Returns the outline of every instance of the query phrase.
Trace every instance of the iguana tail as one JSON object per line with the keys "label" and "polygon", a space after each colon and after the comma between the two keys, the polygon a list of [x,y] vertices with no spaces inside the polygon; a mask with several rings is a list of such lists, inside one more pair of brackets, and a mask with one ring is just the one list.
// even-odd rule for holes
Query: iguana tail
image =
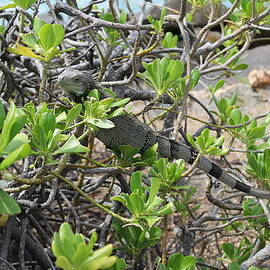
{"label": "iguana tail", "polygon": [[[171,140],[166,137],[156,134],[151,128],[140,121],[136,118],[129,115],[123,115],[110,119],[115,125],[115,127],[110,129],[100,129],[97,133],[97,138],[105,144],[109,148],[113,148],[120,145],[128,145],[139,148],[141,152],[143,152],[153,145],[158,143],[158,152],[162,157],[178,159],[184,159],[187,163],[192,164],[198,155],[195,150],[182,143]],[[207,158],[202,157],[199,162],[198,167],[206,173],[216,178],[231,187],[250,195],[270,199],[270,192],[253,188],[237,180]]]}

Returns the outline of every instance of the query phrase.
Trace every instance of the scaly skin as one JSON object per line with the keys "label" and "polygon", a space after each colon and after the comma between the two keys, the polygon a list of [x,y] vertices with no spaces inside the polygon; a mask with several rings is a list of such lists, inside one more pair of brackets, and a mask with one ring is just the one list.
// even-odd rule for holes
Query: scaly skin
{"label": "scaly skin", "polygon": [[[184,159],[187,163],[192,164],[196,158],[197,154],[195,150],[182,143],[171,140],[166,137],[157,134],[148,126],[131,115],[124,115],[110,119],[115,125],[115,127],[110,129],[100,129],[97,133],[97,138],[109,148],[113,148],[120,145],[128,145],[139,148],[141,152],[143,152],[156,143],[158,144],[158,152],[162,157],[178,159]],[[205,172],[231,187],[250,195],[270,199],[270,192],[253,188],[237,180],[207,158],[202,157],[199,162],[198,167]],[[90,73],[80,71],[69,68],[59,75],[58,80],[61,87],[67,91],[79,96],[84,95],[86,91],[96,88],[101,89],[94,81]]]}

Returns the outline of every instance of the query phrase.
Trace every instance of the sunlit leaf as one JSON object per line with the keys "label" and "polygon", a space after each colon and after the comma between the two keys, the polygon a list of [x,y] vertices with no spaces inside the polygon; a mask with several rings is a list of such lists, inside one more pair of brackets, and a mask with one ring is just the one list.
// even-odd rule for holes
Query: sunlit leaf
{"label": "sunlit leaf", "polygon": [[37,2],[39,0],[13,0],[14,3],[22,8],[27,10],[27,9],[31,7],[31,5]]}
{"label": "sunlit leaf", "polygon": [[31,148],[29,144],[24,144],[16,150],[7,155],[7,156],[0,164],[0,170],[6,169],[7,168],[11,165],[18,160],[22,159],[30,155],[32,152]]}
{"label": "sunlit leaf", "polygon": [[88,120],[87,118],[87,123],[94,125],[100,128],[107,129],[113,128],[115,126],[113,122],[107,119],[97,119],[89,118]]}
{"label": "sunlit leaf", "polygon": [[47,51],[52,48],[57,46],[60,45],[64,38],[64,29],[62,25],[58,24],[52,24],[54,25],[48,24],[44,24],[40,29],[38,34],[42,45],[45,51]]}
{"label": "sunlit leaf", "polygon": [[29,48],[24,46],[18,45],[15,47],[10,47],[6,49],[11,53],[21,55],[27,56],[31,58],[35,58],[45,62],[46,60],[46,59],[36,54]]}
{"label": "sunlit leaf", "polygon": [[20,134],[18,134],[14,137],[12,139],[5,148],[3,152],[6,153],[10,153],[14,151],[20,147],[24,144],[27,144],[28,142],[28,138],[26,134],[22,133]]}
{"label": "sunlit leaf", "polygon": [[34,32],[38,35],[40,30],[42,26],[46,24],[46,22],[40,19],[36,16],[34,19],[33,28]]}
{"label": "sunlit leaf", "polygon": [[0,7],[0,10],[3,10],[11,8],[16,8],[16,4],[12,3],[5,5]]}
{"label": "sunlit leaf", "polygon": [[90,150],[86,147],[81,145],[80,143],[74,135],[72,135],[65,144],[53,153],[53,155],[57,154],[66,153],[80,153],[87,152]]}

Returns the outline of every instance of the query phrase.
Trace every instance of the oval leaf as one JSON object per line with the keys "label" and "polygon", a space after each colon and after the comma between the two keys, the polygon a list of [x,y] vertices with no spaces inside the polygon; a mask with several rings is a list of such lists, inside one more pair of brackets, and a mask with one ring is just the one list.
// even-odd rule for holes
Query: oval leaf
{"label": "oval leaf", "polygon": [[11,215],[18,214],[21,212],[20,208],[16,201],[4,191],[5,190],[0,189],[0,214],[7,214]]}
{"label": "oval leaf", "polygon": [[73,135],[67,140],[67,141],[64,145],[54,152],[53,155],[57,154],[66,153],[77,153],[88,152],[89,150],[88,148],[81,145],[77,138]]}

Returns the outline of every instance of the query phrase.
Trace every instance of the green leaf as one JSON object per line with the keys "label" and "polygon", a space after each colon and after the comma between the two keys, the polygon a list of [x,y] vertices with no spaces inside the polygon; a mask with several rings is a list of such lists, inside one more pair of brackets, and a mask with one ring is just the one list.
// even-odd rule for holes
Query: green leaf
{"label": "green leaf", "polygon": [[113,102],[111,106],[109,107],[112,108],[117,107],[121,107],[127,104],[130,100],[130,98],[123,98],[125,99],[120,99],[117,101]]}
{"label": "green leaf", "polygon": [[102,13],[102,19],[110,22],[114,22],[114,18],[112,14],[113,13]]}
{"label": "green leaf", "polygon": [[162,217],[152,216],[147,216],[143,219],[145,219],[149,228],[152,228],[154,224],[160,220],[161,218]]}
{"label": "green leaf", "polygon": [[113,250],[113,246],[110,244],[107,245],[95,251],[94,252],[90,258],[89,258],[90,260],[88,261],[93,261],[99,258],[105,257],[110,255],[111,254]]}
{"label": "green leaf", "polygon": [[146,71],[142,74],[140,74],[140,78],[141,77],[156,91],[158,95],[160,95],[167,91],[167,90],[171,88],[175,88],[175,84],[177,84],[181,78],[182,75],[184,70],[184,66],[182,62],[179,60],[174,60],[167,57],[163,57],[162,59],[157,59],[152,62],[153,63],[146,64],[148,63],[143,63],[143,65]]}
{"label": "green leaf", "polygon": [[120,194],[122,195],[115,196],[114,195],[113,200],[116,200],[121,202],[132,214],[136,214],[136,206],[133,205],[133,203],[130,198],[130,195],[123,193]]}
{"label": "green leaf", "polygon": [[150,15],[147,16],[148,21],[152,24],[154,23],[154,20],[152,16]]}
{"label": "green leaf", "polygon": [[240,267],[238,263],[234,262],[233,262],[229,264],[228,270],[240,270]]}
{"label": "green leaf", "polygon": [[138,172],[133,173],[131,177],[130,182],[131,191],[134,192],[135,190],[139,190],[140,192],[138,193],[142,193],[142,175],[140,171],[136,171]]}
{"label": "green leaf", "polygon": [[47,52],[47,57],[45,57],[49,60],[52,59],[57,56],[61,54],[62,52],[64,52],[59,49],[55,47],[50,48]]}
{"label": "green leaf", "polygon": [[128,205],[126,200],[124,196],[120,195],[115,195],[117,196],[113,196],[112,199],[112,200],[121,202],[126,208]]}
{"label": "green leaf", "polygon": [[246,64],[241,64],[237,65],[237,66],[232,69],[234,70],[244,70],[248,68],[248,65]]}
{"label": "green leaf", "polygon": [[69,223],[65,222],[62,224],[61,225],[59,231],[59,237],[61,241],[65,239],[66,238],[73,238],[74,236],[74,234]]}
{"label": "green leaf", "polygon": [[183,261],[181,265],[181,270],[190,270],[195,269],[196,263],[196,259],[194,257],[190,256],[185,256],[183,259]]}
{"label": "green leaf", "polygon": [[120,154],[121,152],[120,158],[123,162],[127,162],[131,160],[135,155],[139,154],[139,152],[140,152],[138,147],[133,147],[129,145],[120,145],[121,146],[118,146],[119,151],[120,149]]}
{"label": "green leaf", "polygon": [[104,258],[104,262],[99,266],[101,270],[102,269],[108,269],[108,267],[110,267],[114,265],[116,261],[117,257],[115,256],[111,256],[107,258]]}
{"label": "green leaf", "polygon": [[169,63],[168,67],[166,62],[164,68],[168,70],[170,75],[168,79],[168,80],[172,81],[172,82],[176,80],[180,77],[181,77],[184,71],[184,64],[179,60],[173,60],[166,58],[164,58],[169,60],[165,61]]}
{"label": "green leaf", "polygon": [[[72,257],[76,249],[75,243],[77,239],[77,244],[78,242],[78,237],[76,237],[72,230],[70,226],[67,222],[64,222],[60,227],[60,228],[59,232],[54,234],[53,243],[53,250],[56,252],[57,256],[64,256],[68,258],[70,260]],[[79,243],[83,242],[85,241],[81,241]]]}
{"label": "green leaf", "polygon": [[233,120],[235,125],[238,124],[240,124],[242,119],[242,115],[241,111],[237,108],[238,109],[234,109],[231,113],[231,117]]}
{"label": "green leaf", "polygon": [[39,121],[39,125],[41,126],[44,131],[46,135],[47,137],[48,135],[50,130],[52,134],[53,133],[55,129],[56,123],[56,119],[54,115],[50,112],[44,112],[41,116]]}
{"label": "green leaf", "polygon": [[222,87],[223,87],[223,86],[225,82],[224,80],[219,80],[216,84],[214,88],[214,92],[215,92]]}
{"label": "green leaf", "polygon": [[0,136],[0,154],[6,146],[10,139],[10,132],[13,125],[15,121],[16,107],[13,102],[10,106],[5,120],[3,126]]}
{"label": "green leaf", "polygon": [[113,122],[107,119],[100,119],[92,118],[88,118],[86,122],[95,126],[100,127],[98,128],[108,129],[113,128],[115,126]]}
{"label": "green leaf", "polygon": [[233,96],[231,98],[229,103],[231,106],[236,104],[238,98],[238,94],[237,93],[233,94]]}
{"label": "green leaf", "polygon": [[45,58],[40,56],[36,54],[29,48],[24,46],[18,45],[15,47],[9,47],[7,48],[8,52],[19,55],[23,55],[31,58],[35,58],[40,60],[44,62],[46,62],[46,60]]}
{"label": "green leaf", "polygon": [[87,261],[83,263],[81,267],[82,269],[91,270],[95,270],[102,269],[110,267],[115,263],[116,259],[116,257],[114,256],[109,257],[107,256],[101,256],[103,257],[95,258],[89,257]]}
{"label": "green leaf", "polygon": [[46,152],[47,150],[48,145],[47,144],[46,136],[45,132],[41,126],[37,125],[32,129],[33,141],[33,142],[38,149]]}
{"label": "green leaf", "polygon": [[17,134],[8,144],[5,148],[3,152],[6,153],[10,153],[14,151],[20,147],[24,144],[27,144],[28,142],[28,138],[26,134],[22,133],[21,134]]}
{"label": "green leaf", "polygon": [[195,69],[193,69],[191,75],[191,89],[193,89],[198,83],[200,78],[200,74],[199,70]]}
{"label": "green leaf", "polygon": [[62,256],[60,258],[59,256],[55,262],[55,265],[60,268],[66,270],[71,270],[75,269],[73,267],[66,257]]}
{"label": "green leaf", "polygon": [[31,33],[27,33],[29,34],[21,34],[21,36],[24,42],[30,47],[36,51],[40,51],[41,49],[39,45],[38,40],[35,34]]}
{"label": "green leaf", "polygon": [[3,105],[1,101],[0,102],[0,130],[3,128],[5,116],[5,110]]}
{"label": "green leaf", "polygon": [[224,243],[220,245],[222,246],[221,247],[222,249],[228,257],[229,259],[233,260],[235,257],[235,248],[233,244],[229,243]]}
{"label": "green leaf", "polygon": [[82,109],[82,104],[77,104],[76,106],[71,109],[68,113],[67,117],[66,126],[67,127],[78,117]]}
{"label": "green leaf", "polygon": [[166,205],[162,207],[162,208],[155,212],[155,215],[160,216],[171,214],[173,213],[173,203],[171,202]]}
{"label": "green leaf", "polygon": [[252,266],[247,269],[249,270],[262,270],[262,268],[256,267],[254,266]]}
{"label": "green leaf", "polygon": [[266,127],[264,126],[260,127],[255,127],[251,129],[248,130],[248,138],[249,140],[254,139],[259,139],[263,138],[263,137],[265,133]]}
{"label": "green leaf", "polygon": [[[90,91],[88,95],[90,97],[92,97],[96,100],[100,100],[100,95],[101,95],[99,91],[96,89],[94,89]],[[110,98],[107,99],[112,100]]]}
{"label": "green leaf", "polygon": [[183,255],[179,253],[176,253],[170,256],[167,264],[168,266],[169,267],[174,270],[181,270],[181,265],[184,257]]}
{"label": "green leaf", "polygon": [[31,5],[37,2],[39,0],[13,0],[14,3],[22,8],[26,10],[31,7]]}
{"label": "green leaf", "polygon": [[200,136],[196,138],[197,146],[198,144],[200,152],[204,152],[206,148],[205,146],[205,142],[203,138]]}
{"label": "green leaf", "polygon": [[53,240],[51,246],[52,247],[52,251],[55,257],[59,257],[64,255],[64,251],[62,249],[61,243],[58,233],[55,232],[53,238]]}
{"label": "green leaf", "polygon": [[[17,109],[17,113],[12,126],[10,130],[9,139],[9,141],[13,139],[21,130],[24,126],[26,121],[26,115],[22,114],[19,115]],[[5,135],[3,132],[3,136]]]}
{"label": "green leaf", "polygon": [[167,178],[167,171],[166,167],[167,163],[167,159],[163,158],[160,159],[155,163],[156,167],[160,173],[163,178]]}
{"label": "green leaf", "polygon": [[109,270],[124,270],[127,266],[124,260],[124,259],[117,258],[116,261],[116,263],[112,266],[108,268],[105,269]]}
{"label": "green leaf", "polygon": [[16,4],[12,3],[5,5],[0,7],[0,10],[3,10],[11,8],[16,8]]}
{"label": "green leaf", "polygon": [[110,112],[110,114],[108,116],[109,119],[113,117],[122,116],[120,115],[125,115],[124,109],[123,108],[120,108],[116,109]]}
{"label": "green leaf", "polygon": [[21,212],[20,208],[16,201],[4,191],[5,190],[0,189],[0,214],[7,214],[11,215],[18,214]]}
{"label": "green leaf", "polygon": [[42,26],[46,24],[46,22],[40,19],[36,16],[34,19],[33,28],[34,32],[38,35],[40,30]]}
{"label": "green leaf", "polygon": [[187,134],[187,138],[189,142],[193,147],[193,148],[197,149],[197,146],[193,137],[191,134]]}
{"label": "green leaf", "polygon": [[150,166],[154,164],[154,163],[157,159],[157,152],[158,144],[156,144],[152,146],[145,151],[141,156],[141,161],[145,163]]}
{"label": "green leaf", "polygon": [[59,129],[55,129],[52,135],[50,131],[48,142],[48,152],[53,152],[56,147],[58,143],[62,143],[66,141],[68,136],[63,134],[61,134],[61,130]]}
{"label": "green leaf", "polygon": [[[56,123],[60,123],[63,122],[67,120],[67,117],[66,112],[63,111],[63,112],[56,116]],[[79,103],[78,105],[80,105]]]}
{"label": "green leaf", "polygon": [[112,89],[108,88],[103,88],[103,91],[107,93],[106,94],[110,97],[117,98],[117,95],[116,94]]}
{"label": "green leaf", "polygon": [[241,6],[243,9],[243,10],[247,12],[248,10],[248,8],[247,8],[249,0],[241,0]]}
{"label": "green leaf", "polygon": [[40,41],[45,51],[47,51],[52,48],[57,46],[60,45],[64,38],[64,29],[62,25],[58,24],[52,24],[54,25],[48,24],[46,24],[41,27],[38,36],[39,34]]}
{"label": "green leaf", "polygon": [[224,136],[220,136],[222,137],[217,138],[214,143],[214,144],[216,147],[220,147],[224,142]]}
{"label": "green leaf", "polygon": [[229,149],[214,149],[210,151],[207,151],[208,154],[220,156],[226,155],[229,151]]}
{"label": "green leaf", "polygon": [[122,24],[126,23],[127,19],[127,12],[123,10],[121,10],[120,17],[119,18],[119,22]]}
{"label": "green leaf", "polygon": [[159,180],[155,179],[157,178],[152,178],[151,180],[151,184],[149,198],[147,202],[148,207],[152,202],[153,202],[157,195],[160,187],[160,183]]}
{"label": "green leaf", "polygon": [[64,153],[78,153],[87,152],[90,150],[86,147],[81,145],[80,143],[74,135],[72,135],[65,144],[53,153],[53,155]]}
{"label": "green leaf", "polygon": [[30,155],[32,152],[31,148],[29,144],[25,144],[21,146],[16,150],[7,155],[7,156],[0,164],[0,170],[6,169],[7,168],[11,165],[18,160],[22,159]]}
{"label": "green leaf", "polygon": [[173,48],[177,47],[178,40],[178,36],[177,35],[173,35],[171,32],[167,32],[165,35],[164,39],[162,41],[162,46],[165,48]]}
{"label": "green leaf", "polygon": [[130,200],[131,204],[130,203],[129,209],[133,214],[138,215],[143,212],[143,211],[145,207],[144,201],[143,200],[138,194],[134,193],[133,192],[130,196]]}
{"label": "green leaf", "polygon": [[89,238],[88,246],[89,250],[93,250],[95,244],[97,240],[97,233],[94,231],[91,235],[90,240]]}
{"label": "green leaf", "polygon": [[88,248],[86,243],[80,243],[77,247],[75,252],[72,257],[71,260],[73,264],[78,265],[82,264],[89,256]]}

